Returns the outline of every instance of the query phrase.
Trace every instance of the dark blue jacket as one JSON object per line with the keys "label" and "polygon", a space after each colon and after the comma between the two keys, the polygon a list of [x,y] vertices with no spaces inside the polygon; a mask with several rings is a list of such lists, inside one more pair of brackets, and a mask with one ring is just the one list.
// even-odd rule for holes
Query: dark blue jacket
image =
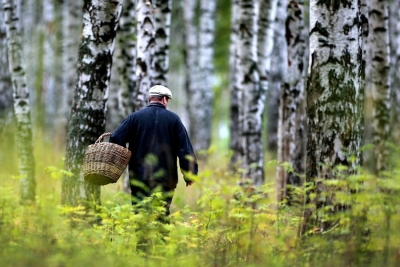
{"label": "dark blue jacket", "polygon": [[129,170],[134,172],[134,178],[153,188],[157,185],[161,185],[165,188],[173,190],[176,186],[178,181],[177,162],[177,158],[179,158],[179,165],[182,171],[189,172],[197,174],[198,170],[197,160],[186,130],[179,117],[174,113],[166,109],[163,104],[153,102],[145,108],[130,114],[111,135],[110,142],[123,146],[127,143],[132,154],[129,164]]}

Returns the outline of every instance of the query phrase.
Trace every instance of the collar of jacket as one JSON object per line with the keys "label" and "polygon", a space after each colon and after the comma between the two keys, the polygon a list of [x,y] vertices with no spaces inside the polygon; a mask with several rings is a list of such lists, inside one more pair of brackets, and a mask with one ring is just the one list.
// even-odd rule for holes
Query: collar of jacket
{"label": "collar of jacket", "polygon": [[158,107],[166,109],[166,107],[161,103],[157,102],[153,102],[149,104],[148,107],[153,107],[151,106]]}

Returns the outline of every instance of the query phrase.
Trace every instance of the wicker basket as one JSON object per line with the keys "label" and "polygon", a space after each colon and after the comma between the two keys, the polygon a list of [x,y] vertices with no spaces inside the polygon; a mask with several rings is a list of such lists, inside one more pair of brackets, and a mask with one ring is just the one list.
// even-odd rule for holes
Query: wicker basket
{"label": "wicker basket", "polygon": [[83,162],[84,179],[88,182],[97,185],[104,185],[112,183],[116,183],[124,171],[131,157],[131,152],[127,149],[119,145],[107,142],[101,142],[105,136],[110,136],[112,133],[103,133],[93,145],[89,145],[86,151]]}

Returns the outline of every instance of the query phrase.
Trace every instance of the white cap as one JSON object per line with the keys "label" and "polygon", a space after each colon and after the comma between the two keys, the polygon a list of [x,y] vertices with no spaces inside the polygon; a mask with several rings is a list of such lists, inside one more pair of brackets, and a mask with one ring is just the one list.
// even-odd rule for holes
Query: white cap
{"label": "white cap", "polygon": [[166,87],[161,85],[155,85],[149,89],[149,96],[157,95],[160,96],[165,96],[170,99],[172,99],[172,94],[170,90]]}

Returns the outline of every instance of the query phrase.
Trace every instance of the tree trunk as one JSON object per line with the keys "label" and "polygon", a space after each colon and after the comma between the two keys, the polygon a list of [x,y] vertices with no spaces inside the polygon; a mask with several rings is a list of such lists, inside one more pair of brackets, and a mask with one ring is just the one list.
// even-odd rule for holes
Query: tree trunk
{"label": "tree trunk", "polygon": [[[398,74],[400,67],[400,0],[392,0],[389,10],[390,11],[389,20],[390,47],[390,51],[391,59],[390,57],[391,69],[390,77],[391,81],[392,108],[392,122],[391,124],[393,129],[400,129],[400,77]],[[395,145],[400,145],[400,130],[392,130],[392,140]]]}
{"label": "tree trunk", "polygon": [[21,203],[34,202],[36,194],[35,167],[33,152],[32,126],[31,122],[30,111],[29,90],[27,87],[26,77],[22,62],[22,49],[21,38],[18,25],[19,19],[16,15],[16,8],[15,1],[9,0],[2,0],[3,6],[4,19],[6,26],[9,66],[13,87],[13,91],[14,113],[16,118],[17,128],[17,133],[16,137],[18,154],[18,164],[20,179],[20,191]]}
{"label": "tree trunk", "polygon": [[62,17],[63,25],[62,23],[63,43],[62,42],[63,49],[62,60],[63,64],[62,69],[63,74],[62,77],[62,90],[60,96],[60,106],[58,110],[58,118],[56,132],[57,147],[66,144],[66,136],[69,114],[70,114],[73,98],[73,94],[76,83],[77,72],[78,50],[81,35],[82,11],[82,3],[79,1],[64,1],[62,4]]}
{"label": "tree trunk", "polygon": [[239,140],[239,110],[238,95],[237,78],[236,62],[238,59],[237,51],[238,47],[237,40],[238,40],[239,28],[238,20],[239,16],[239,0],[232,0],[231,15],[231,21],[230,44],[230,55],[229,59],[230,71],[229,79],[230,87],[230,142],[229,146],[231,151],[233,152],[230,161],[230,169],[233,170],[235,169],[238,162]]}
{"label": "tree trunk", "polygon": [[373,146],[371,156],[372,169],[375,174],[388,168],[387,164],[389,153],[388,148],[385,143],[390,139],[390,97],[389,74],[390,65],[389,50],[388,5],[386,1],[370,1],[369,6],[369,14],[368,18],[369,26],[368,44],[370,48],[370,62],[365,63],[371,67],[370,73],[366,74],[371,78],[371,83],[367,84],[367,108],[371,107],[369,113],[367,109],[367,121],[366,125],[369,129],[371,136],[367,138],[366,142],[371,142]]}
{"label": "tree trunk", "polygon": [[287,70],[287,46],[283,29],[285,29],[286,9],[286,0],[282,1],[278,1],[277,8],[277,13],[274,24],[273,43],[271,59],[270,65],[273,66],[268,73],[268,81],[267,104],[266,110],[267,122],[267,149],[274,155],[277,153],[278,137],[279,102],[282,83]]}
{"label": "tree trunk", "polygon": [[152,65],[153,73],[152,81],[152,85],[160,84],[168,87],[169,54],[170,36],[171,16],[172,0],[158,0],[155,4],[155,12],[154,16],[155,24],[155,37],[154,56]]}
{"label": "tree trunk", "polygon": [[239,6],[239,15],[238,22],[240,26],[238,38],[238,57],[236,63],[237,81],[239,108],[239,161],[243,170],[242,178],[245,182],[247,180],[252,184],[256,186],[263,184],[264,180],[263,162],[264,158],[262,141],[261,136],[262,114],[264,110],[264,104],[262,94],[260,91],[260,79],[258,71],[258,58],[257,54],[258,28],[257,24],[259,8],[258,1],[254,0],[241,0]]}
{"label": "tree trunk", "polygon": [[216,0],[200,0],[200,7],[199,29],[198,46],[198,64],[199,68],[198,93],[195,93],[196,98],[192,98],[190,102],[192,109],[195,113],[191,116],[194,120],[190,122],[191,126],[190,130],[190,134],[195,151],[207,150],[209,148],[211,141],[212,118],[213,112],[213,99],[212,80],[214,72],[214,62],[215,26],[216,4]]}
{"label": "tree trunk", "polygon": [[114,50],[114,42],[122,5],[122,0],[116,1],[107,0],[103,1],[91,0],[93,1],[85,1],[83,9],[83,23],[82,40],[79,49],[78,61],[77,82],[74,95],[74,102],[72,108],[68,129],[67,148],[66,154],[65,169],[73,174],[72,176],[64,175],[62,182],[62,203],[73,206],[80,205],[87,206],[91,204],[100,202],[100,187],[84,182],[82,172],[83,159],[87,146],[94,143],[99,136],[104,132],[106,120],[106,105],[111,72],[112,58]]}
{"label": "tree trunk", "polygon": [[152,77],[154,77],[152,65],[154,55],[155,39],[155,24],[154,13],[155,11],[153,3],[155,1],[143,0],[138,0],[136,9],[137,13],[137,47],[136,70],[136,76],[137,80],[136,85],[136,90],[134,98],[135,100],[135,110],[141,109],[147,106],[148,91],[152,84]]}
{"label": "tree trunk", "polygon": [[13,99],[12,98],[12,88],[11,77],[9,69],[9,64],[7,54],[7,43],[6,26],[4,20],[3,8],[4,7],[0,6],[0,134],[2,133],[8,124],[12,116]]}
{"label": "tree trunk", "polygon": [[293,169],[290,173],[281,166],[278,166],[277,179],[277,184],[278,202],[282,201],[286,199],[289,205],[295,201],[292,190],[286,185],[293,186],[300,186],[302,183],[300,176],[304,174],[305,166],[305,106],[304,100],[305,58],[305,38],[303,9],[304,5],[303,1],[291,1],[287,6],[286,30],[287,54],[288,61],[287,71],[281,91],[279,114],[278,145],[278,161],[281,163],[286,162],[290,163]]}
{"label": "tree trunk", "polygon": [[[337,204],[333,198],[334,192],[327,192],[328,187],[315,179],[339,179],[336,166],[341,165],[349,167],[344,175],[354,173],[355,167],[361,164],[361,144],[363,128],[363,92],[360,86],[361,50],[359,44],[359,29],[358,18],[359,12],[358,1],[352,1],[342,5],[335,2],[324,2],[314,0],[310,2],[310,63],[307,88],[307,120],[308,124],[307,149],[306,181],[314,184],[315,200],[307,199],[308,203],[312,201],[316,209],[329,206],[321,217],[322,209],[312,217],[313,208],[306,209],[303,230],[303,234],[313,227],[321,232],[328,230],[332,225],[332,221],[323,219],[326,213],[331,214],[347,207]],[[323,201],[319,196],[323,191],[327,197]]]}

